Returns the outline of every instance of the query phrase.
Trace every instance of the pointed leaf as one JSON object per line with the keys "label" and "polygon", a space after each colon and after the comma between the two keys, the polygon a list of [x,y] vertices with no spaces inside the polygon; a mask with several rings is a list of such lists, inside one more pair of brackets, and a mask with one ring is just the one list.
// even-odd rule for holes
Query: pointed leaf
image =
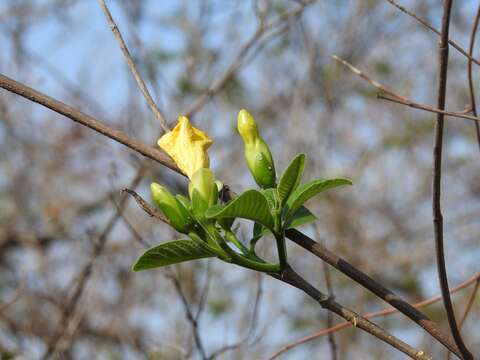
{"label": "pointed leaf", "polygon": [[303,174],[305,163],[305,154],[299,154],[293,159],[283,174],[278,185],[278,194],[280,201],[281,205],[285,204],[285,203],[290,195],[298,186],[301,180]]}
{"label": "pointed leaf", "polygon": [[133,271],[139,271],[164,266],[201,258],[214,257],[215,253],[209,249],[206,245],[200,242],[191,240],[177,240],[160,244],[149,249],[142,255],[139,258],[133,267]]}
{"label": "pointed leaf", "polygon": [[352,185],[351,180],[343,178],[339,178],[335,179],[320,179],[304,184],[296,189],[289,198],[287,202],[287,206],[288,210],[285,218],[288,220],[303,204],[311,198],[319,193],[335,187],[346,185]]}
{"label": "pointed leaf", "polygon": [[184,196],[180,194],[175,195],[175,196],[179,202],[183,205],[186,210],[191,209],[191,203],[190,199],[185,196]]}
{"label": "pointed leaf", "polygon": [[[317,220],[317,217],[312,213],[305,207],[301,206],[290,218],[285,226],[286,231],[288,229],[298,228],[300,226]],[[255,223],[253,230],[253,236],[251,242],[255,243],[262,237],[266,235],[271,232],[271,231],[260,224]]]}
{"label": "pointed leaf", "polygon": [[269,206],[270,209],[274,209],[275,208],[278,201],[276,197],[277,197],[276,193],[276,189],[272,188],[267,189],[261,191],[261,192],[265,197]]}
{"label": "pointed leaf", "polygon": [[193,189],[192,196],[192,207],[193,213],[197,219],[202,219],[206,210],[207,210],[208,206],[208,204],[200,194],[197,189]]}
{"label": "pointed leaf", "polygon": [[215,218],[236,217],[248,219],[255,221],[265,226],[270,229],[273,229],[274,225],[274,220],[270,212],[267,200],[261,193],[256,190],[248,190],[236,198],[231,201],[222,208],[219,208],[215,206],[209,208],[205,214],[206,218]]}
{"label": "pointed leaf", "polygon": [[291,229],[296,228],[300,226],[314,221],[318,218],[305,207],[301,206],[289,219],[285,227],[285,229]]}

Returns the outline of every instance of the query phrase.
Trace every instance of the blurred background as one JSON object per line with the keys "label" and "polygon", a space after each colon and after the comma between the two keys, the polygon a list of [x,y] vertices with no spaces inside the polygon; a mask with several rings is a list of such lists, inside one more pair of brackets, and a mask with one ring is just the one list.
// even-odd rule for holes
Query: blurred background
{"label": "blurred background", "polygon": [[[279,174],[298,151],[309,155],[305,178],[344,176],[353,179],[354,186],[328,192],[308,204],[319,220],[301,229],[412,303],[439,294],[435,260],[431,211],[432,154],[434,115],[377,99],[375,89],[330,58],[338,54],[382,83],[419,102],[435,105],[438,67],[437,36],[387,2],[382,0],[302,1],[285,0],[259,1],[208,0],[112,1],[107,3],[153,96],[172,126],[180,114],[190,113],[192,123],[216,140],[210,150],[211,164],[218,178],[238,192],[254,186],[243,158],[242,142],[236,132],[236,114],[245,107],[254,115],[276,161]],[[266,359],[291,342],[339,322],[302,293],[271,278],[215,260],[202,260],[134,274],[130,267],[146,247],[179,237],[169,227],[147,216],[132,199],[122,199],[121,189],[128,187],[150,200],[149,185],[153,180],[168,185],[174,192],[186,192],[186,180],[168,169],[45,108],[0,89],[0,359],[124,359]],[[63,0],[46,1],[6,0],[0,2],[0,72],[77,108],[150,145],[163,133],[141,95],[97,1]],[[450,286],[458,285],[479,270],[480,200],[480,154],[472,121],[450,118],[446,122],[443,189],[446,255]],[[346,329],[284,352],[281,359],[404,359],[403,355],[358,329]],[[359,313],[382,309],[387,305],[343,275],[291,243],[288,247],[290,264],[316,286]],[[395,315],[374,320],[381,326],[412,345],[440,358],[446,358],[446,350],[404,316]],[[450,53],[447,109],[464,110],[469,104],[466,58],[453,49]],[[455,1],[450,37],[467,50],[478,1]],[[480,354],[480,306],[478,296],[463,327],[464,339],[474,354]],[[405,1],[401,3],[439,29],[442,10],[440,1]],[[461,317],[473,290],[473,285],[453,295],[457,317]],[[422,309],[446,329],[448,325],[440,302]],[[259,245],[264,256],[275,259],[274,242],[265,238]],[[250,229],[243,225],[239,231],[247,241]]]}

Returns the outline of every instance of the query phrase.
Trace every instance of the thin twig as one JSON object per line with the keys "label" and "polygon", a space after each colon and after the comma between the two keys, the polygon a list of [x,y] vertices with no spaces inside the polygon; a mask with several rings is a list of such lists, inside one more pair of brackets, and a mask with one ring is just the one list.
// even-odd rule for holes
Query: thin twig
{"label": "thin twig", "polygon": [[[443,225],[443,217],[441,207],[441,187],[442,165],[442,156],[444,121],[444,114],[438,113],[436,119],[433,152],[433,171],[432,194],[432,208],[436,255],[438,276],[445,309],[451,332],[464,360],[470,360],[474,358],[464,343],[458,328],[452,303],[449,290],[448,279],[445,261]],[[448,41],[451,9],[453,0],[444,0],[443,7],[441,38],[439,45],[439,66],[438,95],[437,108],[441,110],[445,109],[448,66],[448,54],[449,52]]]}
{"label": "thin twig", "polygon": [[132,196],[140,207],[151,217],[153,217],[167,224],[169,224],[168,220],[155,208],[152,206],[146,201],[137,193],[134,190],[126,188],[121,191],[127,193]]}
{"label": "thin twig", "polygon": [[[297,340],[283,347],[274,354],[270,356],[268,360],[272,360],[277,358],[281,355],[290,350],[305,343],[312,341],[324,336],[338,331],[353,326],[350,322],[346,321],[321,330]],[[476,284],[475,289],[478,289],[478,285],[480,282],[480,272],[478,272],[471,277],[454,288],[450,290],[451,294],[461,291],[475,282]],[[378,317],[391,315],[399,312],[398,309],[391,308],[381,310],[362,315],[367,319]],[[414,307],[419,308],[427,306],[442,300],[442,295],[438,295],[411,305]],[[471,299],[474,297],[475,291],[473,291]]]}
{"label": "thin twig", "polygon": [[[459,323],[459,326],[460,330],[461,330],[471,310],[478,291],[479,289],[480,281],[480,277],[476,279],[476,283],[474,288],[472,292],[461,319]],[[447,355],[447,359],[450,359],[451,355],[451,351],[448,351]]]}
{"label": "thin twig", "polygon": [[[470,57],[468,61],[467,71],[469,87],[470,101],[473,116],[477,116],[477,112],[475,95],[473,82],[472,67],[472,61]],[[476,14],[470,37],[469,50],[469,55],[473,55],[475,40],[478,27],[480,19],[480,6],[479,4]],[[477,122],[475,122],[475,127],[477,142],[480,151],[480,124]]]}
{"label": "thin twig", "polygon": [[[440,36],[441,32],[435,28],[430,24],[426,21],[422,19],[415,14],[399,4],[393,0],[385,0],[387,1],[401,11],[413,18],[420,23],[429,29],[433,32]],[[480,61],[472,57],[472,54],[467,53],[464,49],[452,40],[448,40],[448,43],[453,47],[459,52],[466,57],[471,61],[480,66]]]}
{"label": "thin twig", "polygon": [[136,66],[125,42],[118,27],[111,14],[104,0],[98,0],[99,4],[116,39],[125,58],[129,68],[133,75],[136,81],[139,88],[144,96],[147,103],[156,118],[159,122],[162,128],[166,132],[170,131],[169,130],[166,119],[151,96]]}
{"label": "thin twig", "polygon": [[[447,111],[444,109],[435,108],[429,105],[418,103],[400,94],[394,90],[386,86],[371,78],[363,72],[345,60],[333,54],[332,58],[342,64],[354,73],[369,83],[381,92],[376,95],[380,99],[390,101],[405,105],[413,108],[444,115],[471,120],[476,122],[480,122],[480,117],[469,115],[464,112],[457,112]],[[381,93],[390,95],[392,97],[387,97]]]}
{"label": "thin twig", "polygon": [[471,120],[476,123],[480,123],[480,118],[476,116],[468,115],[467,112],[471,112],[470,108],[465,111],[458,111],[454,112],[446,110],[437,109],[429,105],[416,103],[411,101],[410,100],[406,102],[402,100],[394,98],[389,97],[380,93],[377,94],[377,98],[388,101],[408,106],[409,107],[437,114],[440,114],[457,118],[461,118]]}

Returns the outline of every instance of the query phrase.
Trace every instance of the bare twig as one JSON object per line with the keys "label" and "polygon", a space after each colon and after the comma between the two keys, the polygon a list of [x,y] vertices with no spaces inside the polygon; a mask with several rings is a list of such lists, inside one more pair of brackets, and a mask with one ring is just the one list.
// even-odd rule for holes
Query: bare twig
{"label": "bare twig", "polygon": [[[432,206],[437,268],[443,301],[449,324],[453,337],[464,359],[467,360],[473,359],[473,357],[466,347],[464,343],[458,328],[452,303],[449,290],[448,279],[445,261],[444,247],[443,218],[441,207],[441,187],[442,165],[443,132],[444,126],[444,114],[437,114],[435,129],[435,140],[433,150],[433,172],[432,195]],[[452,7],[452,0],[444,0],[442,22],[441,39],[439,45],[439,72],[438,95],[437,107],[441,110],[445,110],[448,63],[448,41],[451,9]]]}
{"label": "bare twig", "polygon": [[[401,11],[413,18],[420,23],[429,29],[433,32],[440,36],[441,32],[435,28],[430,24],[426,21],[422,19],[415,14],[399,4],[393,0],[385,0],[387,1]],[[471,61],[480,66],[480,61],[472,57],[472,53],[467,53],[464,49],[452,40],[448,40],[448,43],[453,47],[459,52],[466,57]]]}
{"label": "bare twig", "polygon": [[[381,92],[376,95],[380,99],[390,101],[405,105],[413,108],[444,115],[471,120],[479,123],[480,119],[476,116],[469,115],[464,112],[457,112],[447,111],[444,109],[435,108],[429,105],[418,103],[400,94],[394,90],[381,84],[375,80],[371,79],[369,76],[345,60],[333,54],[332,58],[342,64],[354,73],[369,83]],[[390,95],[390,98],[382,94],[382,93]]]}
{"label": "bare twig", "polygon": [[[277,358],[281,355],[290,350],[305,343],[312,341],[324,336],[338,331],[353,326],[350,322],[346,321],[330,327],[326,328],[288,344],[272,355],[268,360],[272,360]],[[474,297],[475,292],[480,282],[480,272],[478,272],[471,277],[454,288],[450,289],[451,294],[461,291],[475,282],[476,284],[470,300]],[[390,308],[362,315],[367,319],[378,317],[391,315],[399,312],[398,309],[393,308]],[[419,308],[427,306],[442,300],[441,294],[436,296],[411,305],[414,307]],[[467,304],[466,311],[469,307]],[[474,302],[470,301],[469,304]]]}
{"label": "bare twig", "polygon": [[[477,112],[475,95],[473,82],[472,67],[472,61],[470,57],[468,61],[467,71],[469,87],[470,101],[473,116],[477,116]],[[479,4],[476,14],[473,27],[471,33],[469,47],[469,55],[473,55],[475,40],[478,27],[480,19],[480,6]],[[475,122],[475,128],[478,146],[480,151],[480,124],[477,122]]]}
{"label": "bare twig", "polygon": [[[472,292],[461,319],[459,323],[459,328],[462,329],[463,325],[467,318],[474,303],[474,301],[478,292],[480,283],[480,276],[476,278],[476,283],[474,288]],[[451,355],[451,354],[450,350],[447,354],[447,359],[450,359]]]}
{"label": "bare twig", "polygon": [[158,121],[165,132],[168,132],[169,130],[166,119],[151,96],[136,66],[125,42],[120,31],[111,14],[104,0],[98,0],[99,4],[103,11],[111,30],[113,33],[127,62],[128,66],[134,77],[137,83],[139,88],[144,96],[146,100],[148,105]]}
{"label": "bare twig", "polygon": [[126,188],[122,190],[122,191],[127,193],[132,196],[133,196],[138,205],[151,217],[158,219],[167,224],[169,224],[168,220],[164,218],[162,214],[155,208],[152,206],[146,201],[137,193],[134,190]]}
{"label": "bare twig", "polygon": [[405,101],[395,98],[390,98],[380,93],[376,95],[380,99],[400,104],[405,105],[409,107],[433,113],[440,114],[453,117],[466,119],[471,120],[478,124],[480,122],[480,118],[476,116],[466,114],[472,110],[468,109],[465,111],[458,111],[454,112],[446,110],[437,109],[429,105],[421,104],[410,101],[412,100]]}

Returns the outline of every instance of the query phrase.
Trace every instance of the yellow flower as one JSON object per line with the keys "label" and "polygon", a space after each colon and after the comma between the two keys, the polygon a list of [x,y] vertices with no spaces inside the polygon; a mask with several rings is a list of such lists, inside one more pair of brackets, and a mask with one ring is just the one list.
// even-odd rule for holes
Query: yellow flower
{"label": "yellow flower", "polygon": [[181,115],[178,119],[178,123],[173,130],[165,134],[158,140],[158,144],[168,155],[172,157],[179,168],[190,178],[199,168],[209,168],[209,159],[207,151],[213,142],[205,133],[191,125],[188,118]]}

